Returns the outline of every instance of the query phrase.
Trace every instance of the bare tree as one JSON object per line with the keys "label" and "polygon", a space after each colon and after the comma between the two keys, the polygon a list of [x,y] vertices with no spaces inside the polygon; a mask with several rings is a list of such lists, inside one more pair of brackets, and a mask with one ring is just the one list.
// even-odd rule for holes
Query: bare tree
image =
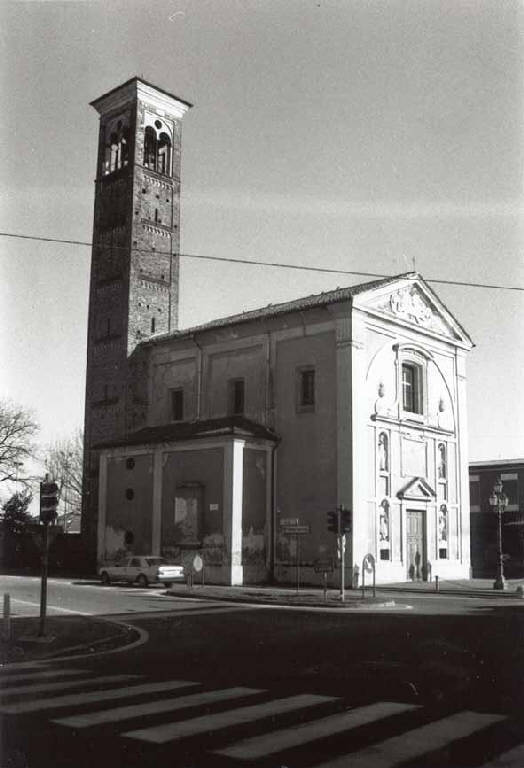
{"label": "bare tree", "polygon": [[62,518],[66,531],[72,515],[79,514],[81,510],[82,490],[83,458],[83,435],[82,430],[78,429],[68,438],[55,442],[46,449],[44,459],[46,469],[52,479],[57,483],[59,490],[59,500],[58,519]]}
{"label": "bare tree", "polygon": [[0,482],[7,481],[21,482],[28,486],[32,481],[23,470],[23,463],[35,456],[35,446],[33,441],[39,428],[33,416],[29,411],[7,399],[1,399],[0,404]]}

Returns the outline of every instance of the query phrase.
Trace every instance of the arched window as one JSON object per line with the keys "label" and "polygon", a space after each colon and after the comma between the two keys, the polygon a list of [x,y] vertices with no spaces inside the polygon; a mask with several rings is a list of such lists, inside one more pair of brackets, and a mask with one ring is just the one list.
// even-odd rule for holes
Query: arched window
{"label": "arched window", "polygon": [[121,118],[109,125],[106,134],[106,140],[103,170],[103,175],[108,175],[127,165],[129,158],[129,128]]}
{"label": "arched window", "polygon": [[157,171],[162,174],[168,175],[170,174],[171,160],[171,141],[169,137],[166,133],[161,133],[158,140],[157,151]]}
{"label": "arched window", "polygon": [[153,170],[157,170],[157,137],[155,129],[151,126],[147,126],[145,130],[144,143],[144,165]]}
{"label": "arched window", "polygon": [[170,130],[164,122],[146,115],[146,125],[144,135],[144,143],[143,162],[144,166],[161,174],[171,176],[172,141],[170,135]]}

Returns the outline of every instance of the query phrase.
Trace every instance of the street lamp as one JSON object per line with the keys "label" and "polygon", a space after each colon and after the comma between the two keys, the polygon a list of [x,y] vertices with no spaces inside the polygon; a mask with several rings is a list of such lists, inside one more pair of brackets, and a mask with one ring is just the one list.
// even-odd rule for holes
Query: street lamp
{"label": "street lamp", "polygon": [[489,499],[489,503],[493,510],[497,514],[498,520],[498,569],[497,576],[493,584],[493,588],[497,590],[506,590],[506,582],[504,577],[503,566],[502,537],[502,518],[505,508],[508,504],[508,497],[503,491],[503,486],[500,476],[496,481]]}

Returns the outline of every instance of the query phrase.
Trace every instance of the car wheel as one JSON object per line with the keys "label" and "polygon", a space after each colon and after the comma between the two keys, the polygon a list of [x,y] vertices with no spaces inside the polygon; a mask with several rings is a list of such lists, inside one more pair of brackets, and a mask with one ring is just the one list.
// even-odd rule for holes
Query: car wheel
{"label": "car wheel", "polygon": [[172,586],[172,582],[170,581],[166,582],[164,582],[164,586],[167,588],[173,587]]}
{"label": "car wheel", "polygon": [[101,574],[101,581],[103,585],[108,586],[110,583],[110,578],[108,573],[104,571]]}
{"label": "car wheel", "polygon": [[144,574],[140,574],[137,579],[137,584],[141,587],[147,587],[149,583],[147,578]]}

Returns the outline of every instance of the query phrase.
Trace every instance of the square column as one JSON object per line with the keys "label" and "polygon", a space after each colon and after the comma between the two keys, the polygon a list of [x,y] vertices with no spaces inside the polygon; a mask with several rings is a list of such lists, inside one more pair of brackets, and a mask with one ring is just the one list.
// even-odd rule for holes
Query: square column
{"label": "square column", "polygon": [[224,536],[226,553],[229,560],[225,565],[227,572],[227,581],[231,586],[243,584],[242,545],[242,526],[244,458],[244,440],[233,439],[226,444],[224,451],[224,498],[223,509],[224,513],[223,522]]}

